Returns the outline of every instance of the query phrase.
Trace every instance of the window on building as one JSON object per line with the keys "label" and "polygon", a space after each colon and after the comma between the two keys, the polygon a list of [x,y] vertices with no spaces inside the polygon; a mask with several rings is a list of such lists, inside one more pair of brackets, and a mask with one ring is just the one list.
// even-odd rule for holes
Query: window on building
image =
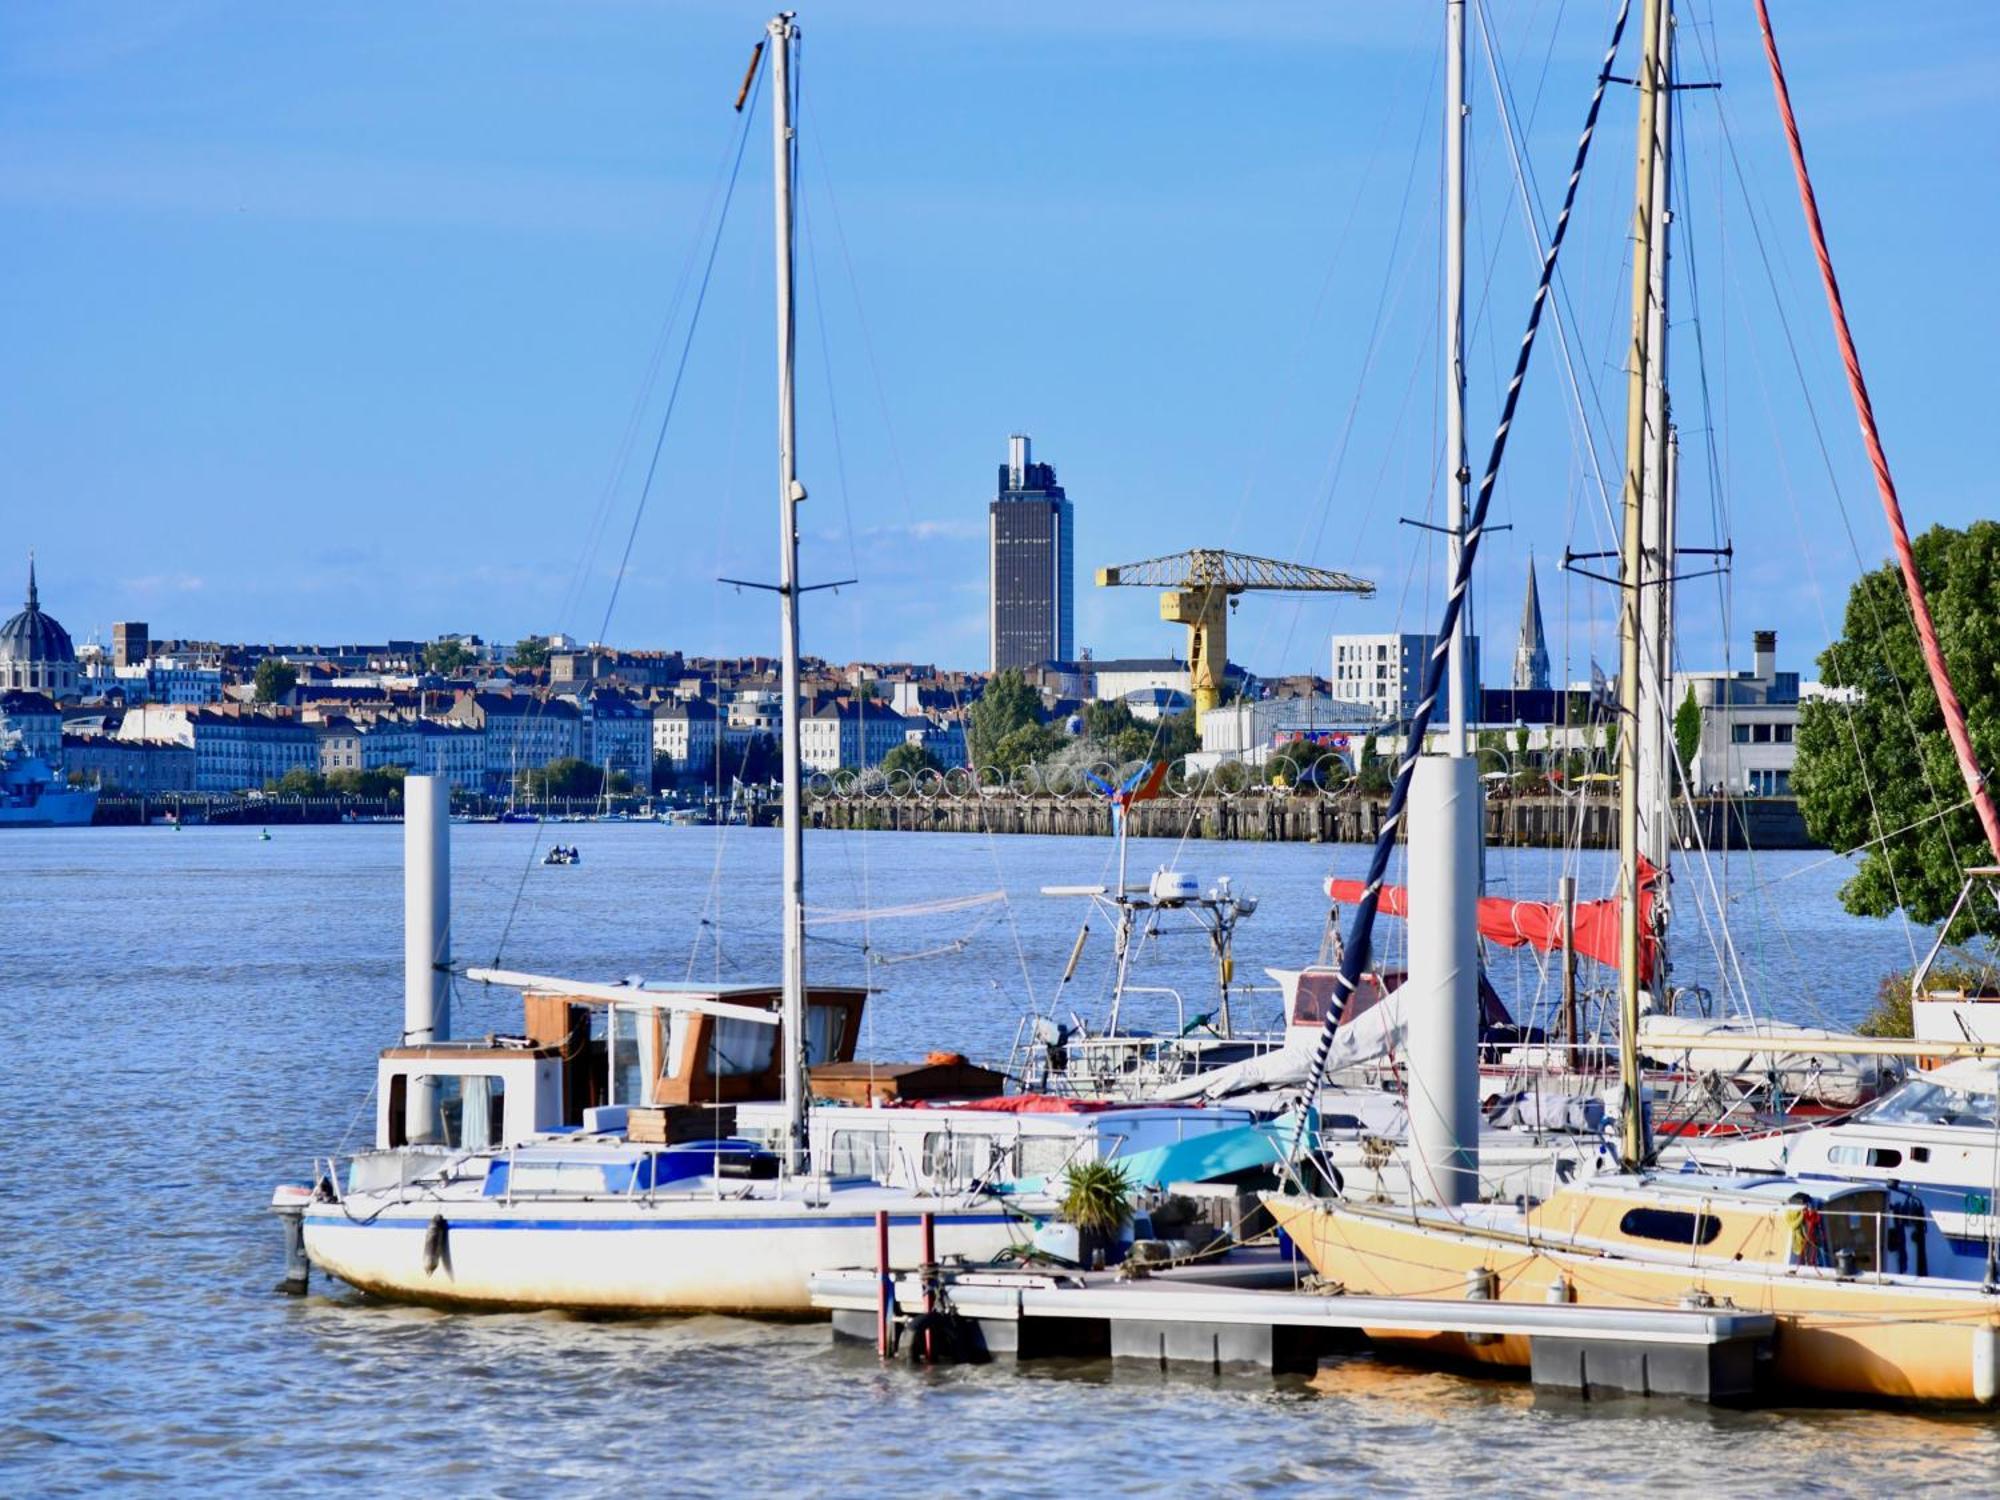
{"label": "window on building", "polygon": [[1771,743],[1773,736],[1773,725],[1766,723],[1760,723],[1752,726],[1752,743]]}
{"label": "window on building", "polygon": [[1774,726],[1774,736],[1777,743],[1792,743],[1794,740],[1795,726],[1791,724],[1779,724]]}
{"label": "window on building", "polygon": [[1736,724],[1731,726],[1731,742],[1737,744],[1745,744],[1750,743],[1750,726],[1746,724]]}

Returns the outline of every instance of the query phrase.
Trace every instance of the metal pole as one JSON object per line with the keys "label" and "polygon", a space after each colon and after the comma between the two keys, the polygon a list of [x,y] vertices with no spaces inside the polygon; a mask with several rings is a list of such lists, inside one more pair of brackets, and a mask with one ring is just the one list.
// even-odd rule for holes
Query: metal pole
{"label": "metal pole", "polygon": [[893,1280],[890,1265],[890,1216],[886,1210],[877,1210],[876,1217],[878,1300],[878,1355],[885,1358],[890,1354],[894,1306]]}
{"label": "metal pole", "polygon": [[776,300],[780,522],[780,563],[783,816],[782,1005],[783,1092],[786,1111],[786,1133],[782,1152],[787,1171],[797,1174],[806,1170],[805,963],[803,940],[803,855],[801,782],[798,545],[797,504],[806,494],[797,478],[795,437],[793,270],[793,131],[790,65],[797,30],[788,11],[767,23],[772,44],[773,159],[775,210]]}
{"label": "metal pole", "polygon": [[1638,1060],[1640,926],[1639,899],[1640,842],[1638,769],[1641,654],[1639,603],[1644,573],[1641,517],[1646,441],[1646,380],[1650,326],[1653,186],[1658,107],[1662,0],[1646,0],[1642,29],[1643,53],[1639,76],[1639,116],[1635,192],[1631,346],[1628,356],[1627,430],[1620,601],[1621,666],[1618,685],[1620,905],[1620,1004],[1621,1164],[1627,1171],[1641,1168],[1649,1154]]}
{"label": "metal pole", "polygon": [[1559,899],[1562,910],[1562,983],[1563,1035],[1570,1049],[1570,1063],[1575,1067],[1580,1054],[1580,1031],[1577,1010],[1575,945],[1574,941],[1576,881],[1574,876],[1562,876],[1559,881]]}
{"label": "metal pole", "polygon": [[1413,1187],[1425,1199],[1448,1207],[1477,1201],[1479,1194],[1477,867],[1483,832],[1476,763],[1465,757],[1425,756],[1414,767],[1408,851],[1409,974],[1403,993],[1408,994],[1409,1124]]}
{"label": "metal pole", "polygon": [[[404,1046],[423,1046],[450,1038],[450,845],[448,784],[436,776],[409,776],[404,782]],[[405,1132],[408,1140],[435,1140],[438,1134],[439,1108],[436,1082],[421,1077],[412,1079],[406,1098]]]}
{"label": "metal pole", "polygon": [[[1470,474],[1465,442],[1464,299],[1464,156],[1467,108],[1465,101],[1465,0],[1447,0],[1447,87],[1445,133],[1445,345],[1443,353],[1446,379],[1447,566],[1450,576],[1457,578],[1467,517]],[[1469,703],[1469,619],[1462,610],[1454,622],[1450,639],[1446,753],[1456,758],[1468,755],[1471,717],[1477,709]]]}

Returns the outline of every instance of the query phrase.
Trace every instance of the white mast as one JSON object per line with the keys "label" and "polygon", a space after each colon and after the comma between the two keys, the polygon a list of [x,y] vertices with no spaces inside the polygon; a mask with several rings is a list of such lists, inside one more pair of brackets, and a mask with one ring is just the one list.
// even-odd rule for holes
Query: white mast
{"label": "white mast", "polygon": [[792,12],[784,12],[767,23],[772,45],[773,160],[774,166],[780,525],[780,566],[783,817],[782,998],[783,1094],[786,1112],[786,1137],[781,1153],[788,1171],[801,1173],[806,1167],[805,992],[800,716],[797,504],[806,494],[797,478],[795,439],[792,197],[794,140],[791,112],[790,48],[797,35]]}
{"label": "white mast", "polygon": [[[1470,476],[1465,444],[1464,297],[1464,153],[1467,109],[1465,102],[1465,0],[1447,0],[1447,90],[1445,127],[1446,183],[1444,359],[1446,380],[1447,564],[1447,578],[1456,578],[1467,518],[1467,501]],[[1477,706],[1468,704],[1469,613],[1461,609],[1449,645],[1449,677],[1446,743],[1449,756],[1464,757],[1469,751],[1469,725]]]}
{"label": "white mast", "polygon": [[[1656,38],[1659,96],[1655,108],[1654,155],[1649,222],[1651,257],[1646,358],[1644,462],[1641,493],[1640,668],[1636,726],[1638,732],[1640,845],[1642,856],[1657,869],[1665,869],[1671,850],[1673,819],[1672,740],[1672,618],[1670,580],[1677,554],[1668,455],[1671,417],[1667,385],[1669,260],[1672,124],[1672,0],[1662,0]],[[1651,988],[1652,1007],[1659,1010],[1665,998],[1665,965],[1656,965]]]}

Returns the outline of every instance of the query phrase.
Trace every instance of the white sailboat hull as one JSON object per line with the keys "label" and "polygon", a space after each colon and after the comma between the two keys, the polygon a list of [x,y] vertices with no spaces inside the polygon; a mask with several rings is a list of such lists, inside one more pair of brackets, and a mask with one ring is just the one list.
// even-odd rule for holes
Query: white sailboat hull
{"label": "white sailboat hull", "polygon": [[[464,1308],[571,1309],[640,1314],[711,1312],[783,1317],[811,1315],[808,1277],[818,1270],[876,1264],[876,1209],[891,1211],[890,1263],[906,1269],[922,1261],[920,1213],[934,1213],[937,1255],[982,1261],[1027,1238],[1028,1230],[996,1204],[954,1205],[876,1189],[835,1190],[825,1207],[799,1199],[581,1201],[545,1206],[465,1201],[367,1203],[353,1194],[343,1203],[315,1203],[304,1217],[305,1248],[314,1266],[358,1289],[395,1300]],[[440,1217],[446,1225],[434,1246],[434,1221]]]}

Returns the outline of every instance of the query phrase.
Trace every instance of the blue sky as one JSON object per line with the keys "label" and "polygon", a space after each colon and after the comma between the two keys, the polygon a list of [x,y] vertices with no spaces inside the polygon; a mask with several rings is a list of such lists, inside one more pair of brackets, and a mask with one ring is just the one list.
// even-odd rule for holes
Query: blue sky
{"label": "blue sky", "polygon": [[[299,6],[165,1],[0,8],[0,582],[37,548],[47,605],[81,638],[136,616],[161,635],[288,640],[544,630],[700,651],[772,650],[773,609],[712,580],[771,573],[774,535],[768,126],[756,123],[660,467],[614,610],[610,592],[687,322],[676,296],[738,123],[728,107],[765,9],[615,0]],[[1087,569],[1200,544],[1351,568],[1380,583],[1375,601],[1246,600],[1232,653],[1261,671],[1324,669],[1327,631],[1423,627],[1438,605],[1434,540],[1397,519],[1436,513],[1440,4],[1023,4],[955,9],[854,0],[805,13],[801,396],[807,575],[863,580],[812,605],[806,647],[828,656],[984,661],[984,509],[1009,430],[1029,430],[1077,504],[1080,640],[1102,656],[1179,649],[1147,595],[1089,588]],[[1684,661],[1745,660],[1751,628],[1777,627],[1786,663],[1801,666],[1838,623],[1848,581],[1887,547],[1820,304],[1747,3],[1683,5],[1683,75],[1725,85],[1684,96],[1673,362],[1689,544],[1736,543],[1735,577],[1682,590]],[[2000,306],[1991,272],[2000,46],[1978,8],[1777,0],[1777,19],[1825,212],[1907,508],[1918,525],[1995,513],[1981,449]],[[1606,596],[1553,561],[1609,539],[1553,330],[1546,331],[1497,498],[1498,532],[1475,604],[1491,680],[1505,671],[1532,549],[1559,672],[1613,659]],[[1600,464],[1616,476],[1633,97],[1614,88],[1565,258],[1569,348]],[[1491,0],[1488,17],[1546,217],[1560,188],[1614,7],[1605,0]],[[1535,272],[1481,47],[1474,39],[1471,435],[1481,461]]]}

